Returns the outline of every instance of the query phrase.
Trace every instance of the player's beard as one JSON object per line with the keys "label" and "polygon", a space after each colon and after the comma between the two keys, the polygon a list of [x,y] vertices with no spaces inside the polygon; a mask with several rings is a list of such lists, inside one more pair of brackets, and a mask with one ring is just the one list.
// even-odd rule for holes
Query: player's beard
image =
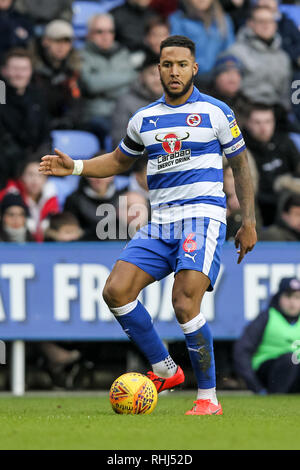
{"label": "player's beard", "polygon": [[169,90],[169,89],[163,80],[161,76],[160,77],[161,82],[165,93],[168,97],[172,99],[176,99],[181,97],[185,95],[189,90],[190,88],[194,83],[194,75],[192,75],[190,79],[186,84],[182,90],[182,91],[177,92],[173,92]]}

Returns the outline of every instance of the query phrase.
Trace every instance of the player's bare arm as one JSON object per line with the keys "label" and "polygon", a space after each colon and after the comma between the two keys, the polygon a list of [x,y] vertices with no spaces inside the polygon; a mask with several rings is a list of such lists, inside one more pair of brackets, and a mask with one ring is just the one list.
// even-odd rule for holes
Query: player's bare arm
{"label": "player's bare arm", "polygon": [[[125,172],[133,165],[134,159],[125,155],[117,147],[113,152],[98,156],[89,160],[84,160],[81,175],[88,177],[93,177],[104,178]],[[44,174],[50,176],[65,176],[73,174],[75,162],[71,157],[57,149],[55,149],[55,155],[47,155],[42,157],[39,171]]]}
{"label": "player's bare arm", "polygon": [[228,160],[233,172],[236,192],[242,213],[242,225],[238,231],[235,238],[235,246],[239,249],[238,254],[239,252],[238,264],[241,262],[245,255],[247,253],[253,249],[257,241],[255,213],[254,193],[251,175],[248,162],[246,149],[238,155]]}

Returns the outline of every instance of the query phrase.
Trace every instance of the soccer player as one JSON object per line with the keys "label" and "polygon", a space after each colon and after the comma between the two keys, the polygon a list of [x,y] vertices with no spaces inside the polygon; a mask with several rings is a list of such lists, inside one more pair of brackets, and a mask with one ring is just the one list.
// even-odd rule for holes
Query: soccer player
{"label": "soccer player", "polygon": [[137,345],[151,364],[153,370],[146,375],[155,383],[158,392],[172,388],[184,382],[184,374],[181,368],[173,361],[155,329],[149,313],[137,299],[140,291],[148,285],[174,272],[172,301],[176,317],[183,331],[198,386],[197,398],[192,408],[186,414],[193,415],[222,414],[222,408],[216,396],[215,366],[212,335],[200,307],[204,292],[213,290],[220,266],[220,251],[225,238],[226,226],[226,207],[223,189],[222,160],[223,152],[229,160],[234,174],[236,190],[242,213],[242,224],[236,235],[235,244],[239,254],[238,263],[242,261],[246,253],[252,250],[257,240],[255,227],[254,198],[244,141],[232,111],[226,104],[199,92],[193,84],[198,68],[195,59],[195,44],[185,36],[171,36],[161,43],[159,70],[165,94],[162,98],[148,106],[137,111],[129,122],[126,136],[113,152],[85,161],[74,161],[67,155],[58,150],[52,155],[43,156],[39,170],[46,175],[64,176],[71,174],[84,175],[88,177],[106,177],[127,171],[146,148],[149,156],[147,173],[152,211],[151,223],[142,228],[123,250],[106,283],[103,293],[103,297],[124,331]]}

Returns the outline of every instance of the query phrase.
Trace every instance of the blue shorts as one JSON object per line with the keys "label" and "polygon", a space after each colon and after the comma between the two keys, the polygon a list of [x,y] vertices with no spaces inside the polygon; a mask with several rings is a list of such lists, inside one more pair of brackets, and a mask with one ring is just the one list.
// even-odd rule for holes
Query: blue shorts
{"label": "blue shorts", "polygon": [[137,232],[134,237],[126,246],[118,259],[124,261],[134,264],[157,280],[160,280],[173,272],[176,274],[181,270],[192,270],[199,271],[207,275],[211,283],[207,291],[212,291],[220,269],[220,252],[226,236],[226,225],[216,220],[206,217],[187,219],[182,220],[168,224],[156,224],[150,223]]}

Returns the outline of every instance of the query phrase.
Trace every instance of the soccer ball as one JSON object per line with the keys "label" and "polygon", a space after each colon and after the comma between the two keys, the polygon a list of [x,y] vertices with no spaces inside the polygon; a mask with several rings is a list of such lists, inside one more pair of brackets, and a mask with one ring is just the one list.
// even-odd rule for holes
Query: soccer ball
{"label": "soccer ball", "polygon": [[153,382],[146,376],[140,373],[130,372],[122,375],[114,381],[110,389],[110,394],[109,396],[110,402],[114,411],[119,414],[149,414],[153,412],[157,403],[157,391]]}

